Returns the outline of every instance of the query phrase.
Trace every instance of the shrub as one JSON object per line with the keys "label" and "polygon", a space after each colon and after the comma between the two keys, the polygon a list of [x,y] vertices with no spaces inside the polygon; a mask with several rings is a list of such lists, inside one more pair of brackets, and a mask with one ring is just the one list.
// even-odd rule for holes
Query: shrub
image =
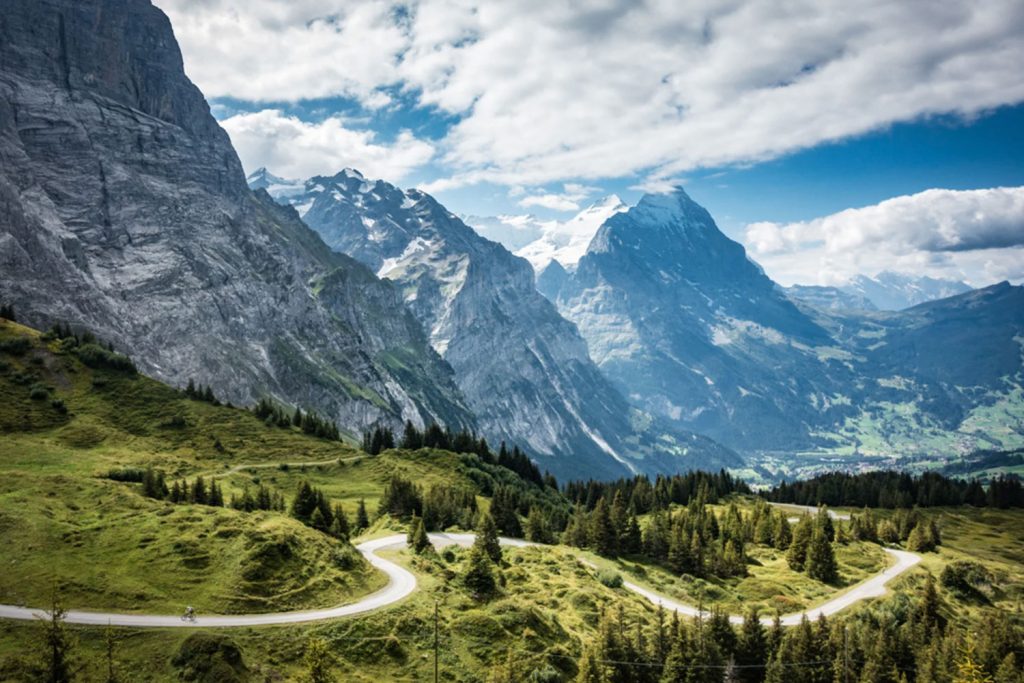
{"label": "shrub", "polygon": [[187,422],[185,416],[181,413],[176,413],[176,414],[165,420],[160,423],[160,427],[166,428],[179,429],[187,426]]}
{"label": "shrub", "polygon": [[226,683],[247,680],[249,671],[243,660],[241,648],[230,638],[221,634],[194,633],[184,640],[171,661],[172,665],[178,669],[180,679],[187,681]]}
{"label": "shrub", "polygon": [[49,396],[49,390],[44,386],[37,383],[30,388],[30,398],[33,400],[46,400]]}
{"label": "shrub", "polygon": [[31,340],[25,337],[15,337],[15,338],[0,340],[0,352],[6,353],[10,355],[19,356],[24,355],[32,346]]}
{"label": "shrub", "polygon": [[51,407],[59,413],[62,414],[67,414],[68,410],[65,403],[62,399],[58,399],[54,398],[56,399],[51,400]]}
{"label": "shrub", "polygon": [[119,469],[110,469],[103,477],[107,479],[120,482],[137,483],[143,482],[145,475],[145,470],[133,468],[123,468]]}
{"label": "shrub", "polygon": [[86,365],[95,369],[108,369],[133,374],[137,371],[134,364],[127,356],[107,349],[94,343],[88,343],[79,347],[76,352],[80,360]]}
{"label": "shrub", "polygon": [[602,569],[597,572],[597,580],[603,585],[613,589],[622,587],[623,583],[623,578],[619,573],[612,570]]}
{"label": "shrub", "polygon": [[333,560],[336,567],[344,571],[348,571],[358,566],[359,561],[356,552],[351,547],[347,546],[334,552]]}
{"label": "shrub", "polygon": [[940,575],[940,583],[946,588],[965,597],[980,594],[982,589],[991,585],[993,578],[989,570],[979,563],[971,561],[954,561],[945,566]]}

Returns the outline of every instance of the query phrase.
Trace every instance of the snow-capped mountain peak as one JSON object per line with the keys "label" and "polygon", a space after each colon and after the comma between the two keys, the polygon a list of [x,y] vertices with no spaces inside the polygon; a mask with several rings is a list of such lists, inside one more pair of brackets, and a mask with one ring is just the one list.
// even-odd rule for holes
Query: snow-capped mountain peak
{"label": "snow-capped mountain peak", "polygon": [[577,213],[574,217],[564,222],[552,221],[541,224],[541,236],[532,242],[516,251],[517,255],[529,260],[538,273],[553,260],[557,261],[564,267],[573,269],[587,249],[597,231],[611,216],[629,209],[617,195],[612,194],[601,199]]}
{"label": "snow-capped mountain peak", "polygon": [[255,190],[262,189],[267,191],[275,200],[297,196],[305,193],[305,187],[302,181],[287,179],[273,174],[265,167],[260,167],[247,176],[246,180],[249,187]]}
{"label": "snow-capped mountain peak", "polygon": [[863,297],[869,300],[880,310],[900,310],[926,302],[950,297],[970,291],[971,287],[965,283],[960,281],[902,274],[884,270],[873,277],[858,275],[839,288],[849,294]]}

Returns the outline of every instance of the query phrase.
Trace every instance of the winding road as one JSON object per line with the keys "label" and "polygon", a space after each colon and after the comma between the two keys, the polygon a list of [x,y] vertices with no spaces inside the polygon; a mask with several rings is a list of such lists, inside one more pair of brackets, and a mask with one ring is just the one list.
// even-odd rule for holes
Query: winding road
{"label": "winding road", "polygon": [[[385,573],[389,580],[384,588],[356,602],[326,609],[259,614],[219,615],[198,615],[195,621],[183,621],[180,616],[97,612],[76,610],[68,611],[65,618],[66,623],[101,626],[154,627],[158,628],[199,627],[217,628],[291,624],[353,616],[385,607],[400,601],[416,590],[417,582],[413,574],[396,563],[375,554],[379,551],[400,549],[406,547],[406,535],[398,534],[364,542],[355,547],[371,565]],[[826,603],[806,613],[812,620],[821,615],[830,616],[860,600],[884,594],[886,583],[920,562],[920,556],[910,552],[885,548],[885,552],[896,559],[895,564]],[[626,580],[623,587],[666,609],[693,616],[698,614],[697,608],[669,599]],[[49,619],[47,610],[0,604],[0,618],[26,620]],[[470,533],[430,533],[429,538],[436,547],[441,548],[452,545],[469,546],[476,537]],[[520,539],[500,538],[501,546],[524,547],[537,545]],[[804,613],[795,613],[782,618],[783,625],[791,626],[799,623]],[[742,617],[734,616],[729,619],[735,623],[742,623]],[[772,619],[764,618],[763,622],[770,623]]]}

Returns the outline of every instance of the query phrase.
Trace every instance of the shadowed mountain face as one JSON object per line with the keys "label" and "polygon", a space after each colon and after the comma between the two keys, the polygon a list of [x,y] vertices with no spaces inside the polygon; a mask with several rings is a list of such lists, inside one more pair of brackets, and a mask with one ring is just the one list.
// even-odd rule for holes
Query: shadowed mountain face
{"label": "shadowed mountain face", "polygon": [[[368,179],[350,168],[332,177],[315,177],[305,182],[306,193],[280,195],[302,213],[304,219],[333,248],[350,254],[398,286],[407,304],[428,331],[433,347],[452,365],[458,384],[488,439],[514,442],[540,458],[542,466],[562,476],[579,477],[583,472],[617,477],[633,471],[659,472],[739,464],[735,455],[706,439],[681,430],[672,430],[635,411],[592,362],[580,335],[535,288],[530,263],[478,234],[427,194]],[[265,182],[266,173],[249,178],[252,183]],[[294,183],[278,179],[275,187],[292,187]]]}
{"label": "shadowed mountain face", "polygon": [[251,192],[227,136],[212,117],[202,95],[185,76],[179,51],[166,16],[143,0],[7,0],[0,23],[0,298],[15,304],[20,316],[38,326],[61,320],[87,327],[131,353],[144,371],[181,386],[190,377],[212,386],[219,397],[246,403],[266,394],[328,415],[353,431],[379,421],[392,424],[437,420],[454,427],[475,425],[447,366],[431,348],[416,319],[402,306],[400,294],[358,262],[332,251],[288,209],[275,204],[266,193]]}
{"label": "shadowed mountain face", "polygon": [[[1024,337],[1023,289],[1003,285],[895,313],[825,311],[792,302],[746,255],[743,248],[720,232],[709,214],[680,189],[670,194],[645,196],[637,206],[604,222],[574,273],[545,274],[544,286],[565,316],[577,324],[599,366],[634,404],[745,452],[824,451],[894,454],[968,448],[991,441],[1011,447],[1024,436],[1024,403],[1021,399],[1021,341]],[[964,351],[951,363],[948,343],[954,340]],[[992,421],[986,417],[994,405],[1002,417]]]}

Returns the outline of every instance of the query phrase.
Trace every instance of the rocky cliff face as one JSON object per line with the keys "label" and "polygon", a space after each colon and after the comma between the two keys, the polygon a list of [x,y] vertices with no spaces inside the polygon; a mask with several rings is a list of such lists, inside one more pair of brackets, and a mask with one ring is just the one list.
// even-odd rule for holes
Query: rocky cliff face
{"label": "rocky cliff face", "polygon": [[332,416],[345,429],[356,431],[376,422],[438,421],[458,427],[475,424],[446,365],[439,357],[393,287],[353,260],[332,252],[293,212],[248,189],[238,158],[199,91],[187,80],[168,19],[145,0],[8,0],[0,18],[0,297],[15,304],[21,317],[41,326],[59,320],[88,327],[130,353],[147,373],[180,385],[190,377],[212,385],[219,396],[244,404],[266,394]]}
{"label": "rocky cliff face", "polygon": [[[691,433],[668,430],[636,413],[594,365],[579,334],[534,287],[532,267],[500,245],[482,237],[428,195],[415,190],[404,191],[385,182],[366,179],[351,168],[331,177],[316,177],[306,181],[304,195],[282,194],[331,247],[350,254],[399,287],[407,304],[427,330],[434,348],[452,365],[458,383],[488,439],[504,439],[525,448],[558,476],[620,476],[633,471],[660,471],[739,464],[733,453]],[[253,174],[252,183],[265,182],[265,175]],[[277,187],[292,186],[291,181],[277,181]]]}
{"label": "rocky cliff face", "polygon": [[[969,294],[896,313],[826,311],[794,304],[746,255],[743,248],[720,232],[709,214],[680,189],[668,195],[646,195],[636,207],[607,219],[573,273],[550,277],[548,286],[562,313],[578,325],[596,362],[634,404],[747,453],[811,451],[884,456],[953,453],[985,444],[1013,447],[1024,439],[1024,401],[1021,396],[1021,341],[1024,337],[1024,306],[1019,306],[1020,288]],[[952,364],[948,355],[951,339],[962,352]]]}

